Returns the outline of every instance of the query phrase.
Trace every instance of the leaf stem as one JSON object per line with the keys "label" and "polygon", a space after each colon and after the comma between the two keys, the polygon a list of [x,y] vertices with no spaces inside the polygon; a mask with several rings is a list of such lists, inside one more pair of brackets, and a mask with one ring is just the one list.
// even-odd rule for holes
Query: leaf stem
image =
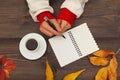
{"label": "leaf stem", "polygon": [[119,48],[116,53],[116,55],[120,53],[120,48]]}

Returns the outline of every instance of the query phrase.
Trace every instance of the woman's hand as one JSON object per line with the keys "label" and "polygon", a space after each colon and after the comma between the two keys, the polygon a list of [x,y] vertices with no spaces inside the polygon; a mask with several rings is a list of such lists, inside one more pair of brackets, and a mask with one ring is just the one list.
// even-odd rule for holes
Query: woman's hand
{"label": "woman's hand", "polygon": [[56,32],[46,21],[43,21],[40,25],[40,31],[46,35],[50,37],[54,35],[59,36],[61,36],[61,33],[59,33],[63,31],[62,30],[59,23],[58,23],[56,19],[50,19],[50,20],[55,26],[57,30]]}
{"label": "woman's hand", "polygon": [[60,24],[60,27],[62,31],[63,32],[70,28],[71,28],[71,26],[66,20],[58,19],[58,23]]}

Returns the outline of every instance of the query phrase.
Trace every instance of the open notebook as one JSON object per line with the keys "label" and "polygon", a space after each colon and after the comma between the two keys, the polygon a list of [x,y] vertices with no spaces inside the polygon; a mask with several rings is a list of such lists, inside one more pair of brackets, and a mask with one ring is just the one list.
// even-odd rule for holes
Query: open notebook
{"label": "open notebook", "polygon": [[98,50],[99,50],[99,49],[89,29],[86,23],[85,23],[81,25],[80,25],[65,32],[62,34],[65,36],[65,40],[63,37],[57,36],[53,37],[49,39],[50,44],[56,56],[61,67],[62,67],[81,58],[85,56]]}

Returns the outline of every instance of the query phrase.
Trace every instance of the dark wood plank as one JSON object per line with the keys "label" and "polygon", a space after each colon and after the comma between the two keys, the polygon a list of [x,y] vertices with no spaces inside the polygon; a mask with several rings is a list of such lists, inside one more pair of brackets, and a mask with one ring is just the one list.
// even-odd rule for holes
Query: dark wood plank
{"label": "dark wood plank", "polygon": [[[32,32],[37,32],[39,33],[38,23],[33,22],[33,21],[28,12],[28,9],[27,4],[25,0],[14,0],[10,1],[4,0],[0,0],[0,33],[0,38],[10,38],[8,37],[15,38],[20,38],[26,34]],[[84,22],[87,22],[88,24],[92,29],[92,31],[95,37],[99,38],[102,37],[118,37],[119,35],[119,31],[118,26],[120,23],[119,23],[115,21],[115,17],[119,15],[116,15],[117,9],[117,0],[99,0],[95,1],[93,0],[89,0],[88,4],[86,6],[84,14],[78,19],[74,22],[76,23],[72,26],[74,26],[78,25]],[[54,8],[56,13],[55,12],[55,16],[59,11],[59,8],[61,4],[64,0],[61,0],[60,2],[57,0],[51,0],[51,4]],[[102,30],[102,34],[101,32]],[[57,4],[59,5],[56,5]],[[13,5],[15,6],[12,6]]]}
{"label": "dark wood plank", "polygon": [[116,22],[118,23],[119,31],[119,38],[120,36],[120,0],[118,0],[117,7],[117,9],[118,13],[117,11]]}
{"label": "dark wood plank", "polygon": [[25,0],[19,0],[21,1],[17,0],[8,1],[6,0],[0,0],[0,11],[1,9],[0,14],[0,34],[1,38],[4,37],[2,38],[7,38],[12,37],[10,38],[20,37],[28,33],[33,32],[37,32],[35,31],[39,30],[37,26],[38,26],[38,24],[33,22],[32,18],[31,17],[28,12],[28,9],[27,4]]}

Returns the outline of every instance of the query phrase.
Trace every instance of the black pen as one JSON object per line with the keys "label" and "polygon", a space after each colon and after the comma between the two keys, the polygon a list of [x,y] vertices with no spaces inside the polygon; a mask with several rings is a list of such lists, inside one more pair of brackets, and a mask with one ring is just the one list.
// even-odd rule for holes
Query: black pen
{"label": "black pen", "polygon": [[[47,16],[45,16],[44,19],[56,32],[57,30],[54,24],[49,20]],[[66,38],[64,37],[66,36],[62,35],[63,38]]]}

